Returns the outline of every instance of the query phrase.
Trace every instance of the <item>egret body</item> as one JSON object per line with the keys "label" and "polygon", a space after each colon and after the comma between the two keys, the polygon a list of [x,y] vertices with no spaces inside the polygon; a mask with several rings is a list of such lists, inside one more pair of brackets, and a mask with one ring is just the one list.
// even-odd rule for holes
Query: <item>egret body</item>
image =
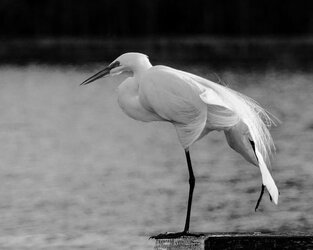
{"label": "egret body", "polygon": [[147,56],[140,53],[127,53],[120,56],[104,69],[86,80],[81,85],[85,85],[103,77],[112,76],[126,72],[130,72],[131,76],[127,77],[118,87],[118,102],[122,110],[133,119],[145,122],[158,121],[165,121],[173,124],[177,132],[178,138],[185,152],[189,174],[189,182],[190,186],[186,219],[184,230],[180,233],[173,235],[189,235],[190,216],[193,192],[195,184],[195,180],[190,157],[189,148],[193,143],[214,130],[224,131],[229,146],[244,157],[247,161],[260,168],[263,185],[260,196],[255,209],[257,209],[265,188],[268,190],[272,201],[276,204],[278,203],[278,190],[268,168],[270,161],[270,156],[274,148],[273,141],[267,127],[271,125],[272,121],[265,110],[258,105],[254,100],[229,88],[195,75],[166,66],[152,66]]}

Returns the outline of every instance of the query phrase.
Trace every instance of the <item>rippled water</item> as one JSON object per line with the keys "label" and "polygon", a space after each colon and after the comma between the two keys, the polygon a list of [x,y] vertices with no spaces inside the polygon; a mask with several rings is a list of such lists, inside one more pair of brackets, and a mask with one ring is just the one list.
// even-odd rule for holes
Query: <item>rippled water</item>
{"label": "rippled water", "polygon": [[[188,174],[183,151],[178,142],[173,127],[165,123],[142,123],[134,121],[124,115],[116,103],[116,82],[100,81],[84,87],[78,86],[91,72],[81,68],[65,67],[24,66],[24,67],[0,67],[0,142],[0,247],[10,249],[153,249],[154,242],[147,237],[160,232],[183,230],[188,190]],[[221,71],[218,75],[232,87],[254,98],[279,118],[283,123],[271,131],[277,146],[277,154],[273,161],[273,174],[281,193],[279,206],[275,207],[265,195],[258,212],[254,213],[254,206],[259,194],[261,181],[258,169],[250,165],[228,147],[222,133],[213,133],[195,144],[191,149],[191,155],[197,180],[195,190],[190,230],[207,232],[226,231],[312,231],[313,217],[312,207],[313,193],[313,115],[313,74],[269,71],[263,72],[243,72]],[[201,74],[206,72],[203,67],[191,67],[186,70]]]}

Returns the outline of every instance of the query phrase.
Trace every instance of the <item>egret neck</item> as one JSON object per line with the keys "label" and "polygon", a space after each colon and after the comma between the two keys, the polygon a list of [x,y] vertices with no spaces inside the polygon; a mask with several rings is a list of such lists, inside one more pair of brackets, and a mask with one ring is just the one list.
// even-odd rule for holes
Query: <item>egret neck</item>
{"label": "egret neck", "polygon": [[131,64],[128,69],[133,72],[133,76],[128,78],[118,86],[118,103],[121,108],[127,115],[136,120],[142,121],[144,122],[157,121],[164,120],[156,114],[151,112],[144,107],[141,102],[139,96],[139,86],[141,83],[140,79],[142,75],[152,67],[152,66],[147,57],[146,56],[139,59],[136,64]]}

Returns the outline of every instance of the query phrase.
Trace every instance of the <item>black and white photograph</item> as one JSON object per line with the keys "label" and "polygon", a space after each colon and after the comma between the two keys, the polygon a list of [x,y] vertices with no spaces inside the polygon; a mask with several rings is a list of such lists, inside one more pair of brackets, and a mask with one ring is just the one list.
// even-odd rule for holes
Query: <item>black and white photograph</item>
{"label": "black and white photograph", "polygon": [[313,250],[313,1],[271,0],[256,1],[184,0],[35,0],[0,0],[0,249],[15,250],[63,249],[110,250],[230,250],[234,249],[255,250]]}

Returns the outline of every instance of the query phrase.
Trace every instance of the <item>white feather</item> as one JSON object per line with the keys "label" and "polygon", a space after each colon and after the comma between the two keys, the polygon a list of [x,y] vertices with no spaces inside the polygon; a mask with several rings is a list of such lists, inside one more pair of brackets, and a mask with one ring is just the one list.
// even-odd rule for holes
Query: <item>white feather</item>
{"label": "white feather", "polygon": [[256,148],[256,153],[259,163],[259,165],[262,177],[262,181],[263,183],[266,187],[272,198],[273,202],[277,205],[278,203],[278,199],[279,193],[276,185],[265,163],[262,156],[258,150]]}
{"label": "white feather", "polygon": [[200,98],[201,98],[203,102],[228,108],[228,109],[232,109],[224,102],[223,101],[219,95],[211,89],[205,89],[203,93],[201,95],[200,93]]}
{"label": "white feather", "polygon": [[228,108],[237,114],[240,119],[247,125],[252,138],[255,144],[256,149],[258,149],[263,158],[266,165],[270,166],[270,157],[275,148],[272,138],[267,127],[272,126],[270,125],[275,124],[268,114],[257,102],[246,96],[231,89],[198,76],[183,71],[179,71],[183,74],[193,79],[193,80],[199,87],[203,92],[208,91],[212,94],[212,91],[216,93],[211,98],[209,94],[201,94],[200,98],[205,102],[211,103],[212,99],[216,102],[223,104],[224,107]]}
{"label": "white feather", "polygon": [[275,147],[271,136],[267,127],[275,124],[264,109],[252,99],[224,86],[212,82],[200,77],[187,73],[192,78],[199,84],[201,84],[200,88],[206,87],[205,91],[199,96],[204,102],[212,104],[221,105],[234,111],[244,123],[248,126],[252,139],[255,144],[255,150],[258,160],[263,183],[269,192],[275,204],[277,204],[279,193],[276,185],[268,169],[270,162],[270,156]]}

